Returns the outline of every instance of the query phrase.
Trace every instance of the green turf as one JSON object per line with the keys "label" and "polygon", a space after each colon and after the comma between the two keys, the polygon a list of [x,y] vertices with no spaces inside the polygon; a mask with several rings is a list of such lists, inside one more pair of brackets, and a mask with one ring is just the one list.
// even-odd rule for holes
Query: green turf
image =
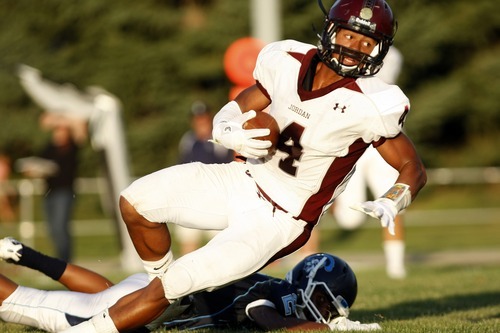
{"label": "green turf", "polygon": [[[407,254],[409,275],[405,280],[396,281],[386,278],[383,264],[372,267],[355,266],[359,282],[359,293],[350,318],[366,322],[380,322],[384,332],[410,333],[463,333],[476,332],[487,333],[500,332],[500,208],[498,199],[500,195],[500,185],[483,186],[457,186],[428,188],[408,211],[406,216]],[[80,221],[76,227],[82,231],[105,230],[101,235],[90,233],[76,238],[76,261],[98,270],[116,282],[124,276],[117,263],[119,248],[117,237],[112,236],[113,224],[108,221]],[[364,227],[351,234],[341,233],[331,216],[326,216],[321,226],[321,250],[344,256],[355,256],[363,263],[365,256],[368,263],[372,255],[382,256],[381,233],[377,220],[368,220]],[[56,284],[24,269],[0,262],[0,272],[21,283],[44,288],[57,288]],[[41,332],[18,325],[0,323],[0,332],[8,333]],[[40,234],[35,240],[35,246],[44,251],[51,252],[50,242]],[[0,225],[2,236],[17,233],[17,226]],[[270,267],[267,272],[283,277],[285,270],[282,266]],[[449,259],[442,262],[430,259],[442,255]],[[95,212],[91,216],[96,219],[103,217]],[[84,210],[80,206],[79,215],[83,214]],[[489,260],[483,261],[487,253]]]}
{"label": "green turf", "polygon": [[[392,332],[396,333],[407,332],[415,333],[440,332],[454,333],[459,332],[467,332],[495,333],[500,332],[500,264],[493,265],[474,265],[430,267],[419,265],[411,265],[411,273],[405,280],[399,281],[389,280],[382,269],[361,270],[357,273],[359,284],[359,290],[358,297],[351,313],[351,319],[366,322],[377,322],[381,324],[384,332]],[[0,324],[0,331],[7,333],[34,332],[38,331],[11,324]]]}

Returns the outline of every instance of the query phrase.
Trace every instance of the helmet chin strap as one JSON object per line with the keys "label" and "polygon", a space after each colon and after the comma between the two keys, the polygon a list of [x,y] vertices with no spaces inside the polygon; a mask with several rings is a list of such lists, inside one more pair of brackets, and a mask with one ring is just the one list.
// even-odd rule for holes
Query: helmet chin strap
{"label": "helmet chin strap", "polygon": [[[341,27],[331,22],[327,22],[324,29],[323,35],[317,35],[321,38],[317,48],[323,53],[322,60],[339,75],[350,77],[371,76],[377,73],[380,69],[381,65],[375,65],[374,63],[383,50],[384,43],[380,40],[369,55],[347,47],[340,45],[336,43],[337,32]],[[350,57],[356,59],[360,63],[353,65],[347,65],[343,64],[344,57]],[[324,38],[328,35],[328,39]]]}
{"label": "helmet chin strap", "polygon": [[[335,47],[339,52],[331,52],[329,62],[329,63],[334,66],[330,66],[336,73],[342,76],[351,76],[358,68],[360,64],[357,64],[350,66],[343,64],[342,60],[346,55],[342,50],[347,48],[343,46],[336,43],[337,30],[332,24],[331,30],[330,45]],[[337,55],[337,57],[334,56]],[[351,50],[354,51],[356,50]]]}
{"label": "helmet chin strap", "polygon": [[[343,73],[348,73],[356,69],[357,65],[349,66],[347,66],[341,63],[337,58],[333,56],[335,54],[332,54],[332,58],[331,61],[335,63],[335,65],[339,67],[342,74]],[[334,32],[330,40],[331,40],[332,45],[336,45],[336,36],[337,32]],[[339,58],[343,56],[339,53],[338,56]]]}
{"label": "helmet chin strap", "polygon": [[340,61],[336,58],[332,58],[332,62],[333,62],[340,68],[340,72],[343,73],[347,74],[351,72],[352,71],[357,68],[357,65],[351,66],[347,66],[339,62]]}

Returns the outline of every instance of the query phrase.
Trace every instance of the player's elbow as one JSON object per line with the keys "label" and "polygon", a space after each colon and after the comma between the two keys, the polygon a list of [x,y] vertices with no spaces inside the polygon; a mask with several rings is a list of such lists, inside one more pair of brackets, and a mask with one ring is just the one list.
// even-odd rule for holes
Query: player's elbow
{"label": "player's elbow", "polygon": [[427,182],[427,173],[424,165],[420,162],[421,163],[416,163],[414,167],[413,168],[413,184],[411,188],[412,192],[412,199],[415,199],[416,196],[420,190],[424,187]]}
{"label": "player's elbow", "polygon": [[420,187],[421,188],[422,188],[426,185],[427,181],[427,174],[425,166],[421,162],[417,170],[417,176],[419,181]]}

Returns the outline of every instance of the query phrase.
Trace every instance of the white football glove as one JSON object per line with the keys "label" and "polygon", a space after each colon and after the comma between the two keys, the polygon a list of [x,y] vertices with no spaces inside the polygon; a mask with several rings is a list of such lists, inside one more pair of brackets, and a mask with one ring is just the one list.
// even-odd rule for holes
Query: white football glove
{"label": "white football glove", "polygon": [[255,117],[257,113],[253,110],[250,110],[228,121],[217,124],[213,131],[213,137],[214,141],[221,144],[227,148],[235,151],[248,158],[259,158],[266,157],[272,144],[270,140],[258,140],[254,138],[264,136],[271,134],[268,128],[263,129],[252,129],[246,130],[241,127],[246,121]]}
{"label": "white football glove", "polygon": [[394,201],[386,198],[380,198],[373,201],[369,201],[361,203],[358,203],[350,207],[353,209],[364,213],[380,220],[382,227],[386,227],[391,235],[395,235],[395,224],[394,220],[397,214],[398,214],[398,210]]}
{"label": "white football glove", "polygon": [[333,331],[349,331],[353,330],[358,331],[370,331],[381,330],[381,326],[377,323],[362,324],[358,321],[352,321],[345,317],[340,316],[331,320],[328,324],[329,328]]}

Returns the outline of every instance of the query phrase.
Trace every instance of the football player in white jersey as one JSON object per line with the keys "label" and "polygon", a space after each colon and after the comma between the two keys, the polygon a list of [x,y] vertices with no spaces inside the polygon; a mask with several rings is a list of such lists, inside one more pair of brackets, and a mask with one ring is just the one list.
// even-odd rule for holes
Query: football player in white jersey
{"label": "football player in white jersey", "polygon": [[[122,298],[114,305],[89,320],[71,328],[66,332],[123,332],[152,321],[177,299],[194,292],[214,289],[249,275],[271,262],[295,251],[307,242],[311,230],[345,187],[355,168],[356,162],[369,145],[373,145],[381,155],[399,174],[396,182],[378,199],[357,204],[356,208],[381,220],[382,226],[394,231],[394,217],[409,205],[426,182],[425,169],[411,141],[401,130],[409,110],[409,100],[397,86],[387,84],[375,77],[393,41],[396,25],[392,11],[384,0],[337,0],[325,14],[325,22],[318,47],[292,40],[281,41],[269,44],[259,54],[254,71],[255,84],[241,92],[234,100],[226,104],[214,117],[213,140],[247,157],[246,163],[210,164],[193,163],[173,166],[138,179],[121,193],[120,204],[122,216],[137,251],[152,281],[147,287]],[[171,241],[167,222],[187,227],[216,230],[221,230],[209,243],[197,250],[174,260],[170,247]],[[269,133],[268,129],[244,130],[241,125],[267,107],[280,126],[280,138],[275,154],[269,154],[271,142],[258,140]]]}

